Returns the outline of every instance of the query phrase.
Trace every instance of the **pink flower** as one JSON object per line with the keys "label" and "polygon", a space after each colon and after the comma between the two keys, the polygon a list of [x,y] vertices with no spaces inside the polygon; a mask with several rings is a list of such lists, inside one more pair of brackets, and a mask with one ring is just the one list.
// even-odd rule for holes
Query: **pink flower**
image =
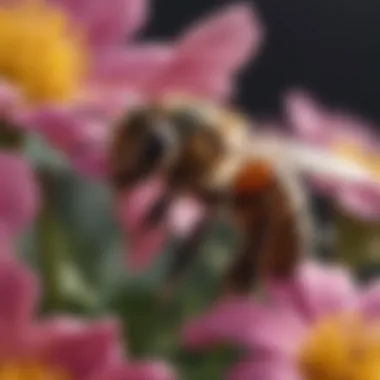
{"label": "pink flower", "polygon": [[25,227],[32,221],[36,214],[38,206],[38,201],[39,195],[38,188],[34,174],[27,161],[20,155],[6,151],[0,151],[0,178],[1,184],[0,189],[0,226],[1,234],[7,235],[16,233],[21,229]]}
{"label": "pink flower", "polygon": [[[246,62],[250,55],[258,50],[261,40],[261,27],[249,7],[243,4],[231,6],[189,29],[173,44],[141,44],[131,43],[125,46],[125,37],[131,39],[146,19],[146,0],[115,0],[112,5],[101,5],[90,0],[81,0],[74,2],[70,0],[51,0],[59,7],[59,11],[73,23],[73,31],[78,27],[85,36],[86,43],[86,81],[81,83],[81,94],[72,102],[60,104],[51,101],[34,111],[18,117],[19,123],[36,125],[40,131],[52,145],[63,151],[75,168],[89,175],[106,175],[105,154],[110,128],[115,119],[133,105],[165,95],[169,92],[173,92],[216,99],[224,98],[232,92],[235,72]],[[81,53],[84,48],[80,45]]]}
{"label": "pink flower", "polygon": [[[152,97],[160,97],[172,93],[191,96],[216,101],[224,101],[233,94],[235,75],[248,59],[253,57],[259,50],[262,40],[263,33],[261,24],[251,8],[245,4],[235,4],[219,11],[214,15],[207,17],[185,31],[179,38],[175,44],[175,49],[172,60],[149,84],[146,91]],[[148,180],[122,196],[120,202],[116,203],[116,208],[122,228],[129,237],[128,257],[129,267],[134,270],[141,270],[151,263],[159,252],[169,232],[184,237],[190,234],[206,214],[206,207],[189,198],[176,200],[172,206],[166,221],[148,232],[141,223],[154,202],[161,197],[166,186],[155,179]]]}
{"label": "pink flower", "polygon": [[259,51],[262,43],[263,31],[262,25],[251,7],[244,3],[229,6],[199,21],[181,34],[175,45],[174,58],[153,83],[151,89],[161,95],[169,92],[190,94],[194,96],[216,100],[223,100],[233,94],[235,73],[246,63],[248,59],[252,59]]}
{"label": "pink flower", "polygon": [[[109,2],[86,0],[45,0],[37,2],[31,2],[27,0],[7,0],[0,3],[0,114],[22,129],[38,129],[52,145],[66,153],[75,166],[85,166],[84,159],[91,160],[94,154],[93,150],[102,144],[99,131],[106,129],[109,122],[125,103],[134,102],[136,95],[149,78],[153,76],[165,66],[171,58],[172,50],[169,46],[149,43],[133,43],[133,38],[145,23],[148,13],[148,0],[113,0]],[[101,171],[103,166],[95,167],[96,163],[89,166],[91,171]],[[100,126],[95,124],[94,117]]]}
{"label": "pink flower", "polygon": [[62,379],[79,380],[89,379],[94,380],[129,380],[136,379],[159,380],[169,380],[173,378],[171,371],[162,363],[153,361],[137,362],[125,361],[122,356],[122,350],[119,339],[119,329],[116,323],[111,319],[88,321],[67,316],[60,316],[45,318],[35,318],[34,313],[37,305],[39,289],[36,279],[27,269],[20,264],[7,258],[1,258],[0,269],[0,350],[1,360],[0,377],[5,379],[18,378],[24,378],[35,380],[43,378],[54,380]]}
{"label": "pink flower", "polygon": [[[355,379],[375,379],[374,375],[378,373],[380,340],[378,325],[380,318],[380,284],[376,282],[363,289],[356,287],[349,273],[342,268],[308,263],[299,267],[298,273],[288,282],[268,284],[266,298],[232,297],[220,300],[206,313],[191,320],[183,329],[182,338],[185,345],[194,349],[203,348],[213,343],[225,341],[241,345],[247,350],[243,359],[235,365],[227,375],[227,379],[240,380],[263,379],[269,380],[322,379],[344,378]],[[353,352],[359,352],[356,357]]]}
{"label": "pink flower", "polygon": [[[379,154],[380,138],[375,132],[375,128],[358,118],[336,111],[327,109],[314,101],[311,97],[301,92],[290,92],[285,99],[285,110],[290,124],[297,137],[311,146],[316,147],[346,162],[347,165],[358,167],[367,177],[366,181],[344,180],[330,176],[312,176],[313,183],[322,191],[334,197],[341,206],[350,212],[364,218],[377,219],[380,215],[380,158]],[[328,165],[325,172],[328,173]]]}

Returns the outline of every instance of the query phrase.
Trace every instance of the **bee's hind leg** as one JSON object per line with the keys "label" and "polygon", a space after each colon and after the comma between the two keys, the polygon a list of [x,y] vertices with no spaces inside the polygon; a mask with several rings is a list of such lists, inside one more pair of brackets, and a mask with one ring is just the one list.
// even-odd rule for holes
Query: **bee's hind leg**
{"label": "bee's hind leg", "polygon": [[200,252],[200,247],[208,231],[212,221],[210,217],[206,216],[197,226],[190,235],[180,242],[173,259],[169,266],[162,294],[162,298],[166,300],[170,298],[181,280],[191,265],[198,256]]}

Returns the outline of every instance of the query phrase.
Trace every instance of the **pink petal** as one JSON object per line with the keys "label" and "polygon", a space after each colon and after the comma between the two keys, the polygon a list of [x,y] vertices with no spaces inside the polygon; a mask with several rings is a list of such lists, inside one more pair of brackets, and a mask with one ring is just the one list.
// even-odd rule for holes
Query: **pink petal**
{"label": "pink petal", "polygon": [[380,218],[380,187],[370,186],[363,186],[347,185],[347,186],[340,188],[337,194],[339,204],[345,209],[353,214],[365,219],[369,219],[376,220]]}
{"label": "pink petal", "polygon": [[186,346],[197,348],[204,347],[219,342],[226,342],[237,343],[251,349],[256,348],[261,348],[275,352],[288,353],[292,352],[297,344],[303,329],[301,320],[292,313],[290,309],[281,309],[274,307],[270,307],[266,308],[262,305],[255,304],[251,299],[248,298],[232,299],[221,300],[203,315],[194,319],[187,324],[182,332],[182,340]]}
{"label": "pink petal", "polygon": [[169,212],[168,221],[168,227],[171,232],[178,236],[186,236],[191,233],[196,226],[200,223],[205,216],[207,211],[205,206],[199,202],[192,198],[188,197],[183,197],[175,201]]}
{"label": "pink petal", "polygon": [[144,219],[150,209],[153,205],[163,194],[164,190],[163,183],[155,178],[150,178],[124,194],[119,199],[116,203],[116,215],[126,239],[127,250],[126,255],[128,268],[136,273],[145,269],[161,252],[167,236],[169,232],[181,236],[186,235],[192,231],[205,215],[205,210],[203,206],[194,200],[186,197],[175,200],[173,204],[169,209],[167,218],[158,226],[148,230],[144,224]]}
{"label": "pink petal", "polygon": [[308,318],[317,318],[324,315],[348,310],[355,306],[357,300],[357,296],[354,282],[349,273],[344,268],[312,263],[307,263],[299,267],[300,268],[293,285],[287,288],[291,293],[295,306],[299,308],[299,312]]}
{"label": "pink petal", "polygon": [[98,149],[96,145],[92,146],[91,145],[78,149],[78,152],[71,153],[71,157],[69,157],[71,162],[71,166],[78,172],[86,176],[93,178],[97,178],[102,179],[106,178],[107,172],[108,172],[106,152],[102,149]]}
{"label": "pink petal", "polygon": [[310,176],[308,179],[315,190],[321,193],[326,195],[326,194],[335,198],[336,194],[339,193],[342,182],[338,180],[335,180],[331,178],[326,178],[323,176]]}
{"label": "pink petal", "polygon": [[173,371],[169,367],[169,366],[162,362],[152,361],[148,361],[144,362],[129,362],[122,365],[117,365],[113,367],[108,368],[102,373],[90,380],[174,380],[175,377]]}
{"label": "pink petal", "polygon": [[240,3],[225,8],[212,15],[205,18],[187,30],[179,40],[177,53],[181,60],[188,61],[194,61],[198,65],[205,65],[222,72],[235,70],[245,62],[250,56],[258,51],[261,44],[262,36],[262,27],[251,6],[244,3]]}
{"label": "pink petal", "polygon": [[80,104],[77,108],[77,113],[86,116],[98,119],[99,121],[104,120],[109,126],[113,125],[115,120],[117,120],[130,110],[129,109],[140,105],[143,100],[140,93],[136,93],[136,89],[128,89],[124,87],[120,88],[112,85],[108,86],[104,83],[97,83],[94,85],[89,85],[88,96]]}
{"label": "pink petal", "polygon": [[151,229],[146,229],[144,223],[145,217],[152,206],[162,195],[164,190],[163,183],[155,178],[149,178],[121,196],[116,202],[116,217],[119,222],[124,235],[126,236],[127,253],[126,255],[128,268],[135,272],[145,269],[160,252],[167,235],[167,229],[165,223]]}
{"label": "pink petal", "polygon": [[364,291],[360,298],[360,308],[365,316],[371,319],[378,319],[380,315],[380,281],[376,280]]}
{"label": "pink petal", "polygon": [[10,236],[8,226],[4,222],[0,224],[0,259],[11,258],[13,254],[12,243],[12,236]]}
{"label": "pink petal", "polygon": [[296,370],[296,368],[292,365],[291,361],[287,362],[276,358],[260,360],[259,358],[246,358],[234,366],[226,375],[226,380],[297,380],[301,380],[301,376]]}
{"label": "pink petal", "polygon": [[63,152],[67,157],[73,167],[79,172],[85,175],[97,178],[106,179],[108,172],[108,144],[106,124],[102,122],[88,120],[83,122],[81,133],[78,130],[78,135],[76,141],[74,141],[71,147]]}
{"label": "pink petal", "polygon": [[79,380],[86,379],[90,376],[94,375],[119,359],[120,355],[120,349],[118,340],[119,332],[118,326],[112,321],[106,320],[90,324],[83,324],[82,328],[78,325],[62,325],[51,335],[51,339],[44,353],[46,361],[55,365],[70,373],[74,380]]}
{"label": "pink petal", "polygon": [[328,115],[328,128],[331,134],[331,140],[335,143],[346,142],[350,142],[359,147],[369,152],[373,152],[375,154],[379,151],[380,145],[379,135],[376,132],[376,127],[358,117],[338,111],[331,111]]}
{"label": "pink petal", "polygon": [[101,120],[96,119],[82,114],[76,109],[49,107],[38,110],[30,115],[30,121],[36,125],[38,132],[55,148],[65,155],[75,168],[83,173],[95,176],[104,176],[106,171],[107,124]]}
{"label": "pink petal", "polygon": [[132,189],[119,196],[119,198],[116,202],[115,206],[115,210],[118,220],[126,229],[135,231],[140,229],[140,226],[147,212],[157,199],[162,195],[164,190],[163,183],[159,180],[155,178],[149,178]]}
{"label": "pink petal", "polygon": [[36,214],[38,208],[39,194],[35,177],[27,161],[23,159],[20,155],[6,151],[1,151],[0,156],[0,222],[3,228],[7,229],[10,234],[18,231],[32,221]]}
{"label": "pink petal", "polygon": [[122,42],[123,38],[131,37],[135,33],[145,24],[147,18],[148,8],[148,2],[145,0],[113,0],[110,2],[105,2],[101,0],[54,0],[54,2],[62,6],[69,12],[73,20],[77,22],[81,28],[85,29],[87,33],[87,38],[90,43],[96,47],[103,46],[116,42]]}
{"label": "pink petal", "polygon": [[188,93],[201,97],[211,98],[219,100],[231,95],[233,77],[235,73],[248,59],[252,55],[258,51],[262,37],[261,27],[251,8],[245,4],[236,4],[226,8],[198,23],[185,32],[179,40],[174,61],[158,78],[152,85],[152,92],[158,94],[169,92]]}
{"label": "pink petal", "polygon": [[127,244],[127,266],[132,272],[137,273],[145,269],[161,252],[167,236],[167,230],[165,226],[159,226],[159,227],[146,231],[132,235]]}
{"label": "pink petal", "polygon": [[12,114],[16,111],[17,105],[21,104],[21,94],[16,88],[9,84],[5,82],[0,82],[0,113],[1,117],[12,117]]}
{"label": "pink petal", "polygon": [[112,85],[117,87],[122,86],[127,87],[132,89],[136,88],[141,90],[153,78],[161,73],[168,65],[172,61],[173,55],[173,49],[167,45],[151,44],[142,45],[130,45],[126,48],[109,50],[96,57],[93,69],[93,76],[95,81],[108,85]]}
{"label": "pink petal", "polygon": [[39,291],[36,279],[29,270],[17,262],[3,256],[0,261],[0,332],[2,336],[17,332],[22,332],[19,330],[28,324],[34,311],[39,293]]}
{"label": "pink petal", "polygon": [[40,332],[40,334],[46,334],[46,336],[50,342],[60,338],[61,337],[70,334],[74,334],[83,331],[84,328],[86,328],[86,323],[84,320],[76,318],[66,315],[58,315],[54,316],[50,316],[45,319],[41,319],[35,323],[37,328]]}
{"label": "pink petal", "polygon": [[306,140],[316,144],[324,144],[328,142],[330,130],[329,129],[329,125],[324,113],[320,107],[306,94],[298,91],[290,92],[285,96],[285,112],[290,125],[298,136]]}
{"label": "pink petal", "polygon": [[154,79],[146,92],[154,95],[153,96],[159,97],[168,93],[173,93],[181,95],[191,95],[199,98],[210,99],[221,101],[231,95],[233,90],[233,85],[231,80],[232,75],[226,75],[211,69],[207,66],[201,65],[195,65],[194,62],[188,62],[178,59],[155,80]]}
{"label": "pink petal", "polygon": [[30,116],[30,120],[47,141],[57,148],[64,151],[70,149],[77,139],[79,131],[83,128],[83,124],[81,120],[78,119],[71,109],[65,108],[45,107],[47,108],[39,109]]}

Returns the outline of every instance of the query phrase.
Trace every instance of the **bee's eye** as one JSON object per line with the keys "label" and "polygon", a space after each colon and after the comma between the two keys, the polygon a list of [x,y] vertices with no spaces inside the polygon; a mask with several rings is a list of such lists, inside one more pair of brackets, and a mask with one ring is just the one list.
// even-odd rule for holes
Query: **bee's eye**
{"label": "bee's eye", "polygon": [[151,163],[155,163],[163,157],[166,152],[167,147],[167,143],[164,137],[160,133],[154,132],[150,133],[146,139],[144,146],[144,151],[143,156],[146,161]]}

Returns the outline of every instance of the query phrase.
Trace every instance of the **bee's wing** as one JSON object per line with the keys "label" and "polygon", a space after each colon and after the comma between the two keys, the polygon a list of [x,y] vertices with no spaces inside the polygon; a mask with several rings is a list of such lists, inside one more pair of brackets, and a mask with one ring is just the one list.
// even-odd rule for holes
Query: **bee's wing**
{"label": "bee's wing", "polygon": [[376,178],[371,172],[364,167],[353,160],[340,156],[329,150],[322,147],[317,147],[294,140],[270,136],[272,137],[261,137],[253,142],[249,143],[246,148],[249,155],[256,155],[267,159],[275,164],[285,165],[286,164],[302,174],[316,176],[329,180],[340,181],[350,183],[369,184],[380,183],[380,178]]}
{"label": "bee's wing", "polygon": [[376,181],[376,178],[364,167],[360,165],[353,160],[346,159],[331,152],[313,147],[296,143],[289,144],[289,155],[296,169],[298,169],[307,174],[318,175],[343,181],[365,183],[372,183]]}

